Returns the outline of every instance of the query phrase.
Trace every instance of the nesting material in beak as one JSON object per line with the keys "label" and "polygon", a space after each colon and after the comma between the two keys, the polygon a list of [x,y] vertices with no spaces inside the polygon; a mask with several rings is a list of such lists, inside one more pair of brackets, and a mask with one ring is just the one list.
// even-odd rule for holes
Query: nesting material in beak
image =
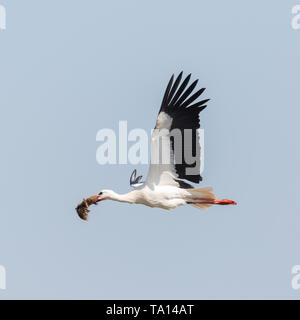
{"label": "nesting material in beak", "polygon": [[89,206],[93,204],[97,205],[98,200],[99,202],[99,197],[97,194],[86,199],[83,199],[83,200],[76,208],[77,213],[80,218],[86,221],[88,220],[88,214],[90,211]]}

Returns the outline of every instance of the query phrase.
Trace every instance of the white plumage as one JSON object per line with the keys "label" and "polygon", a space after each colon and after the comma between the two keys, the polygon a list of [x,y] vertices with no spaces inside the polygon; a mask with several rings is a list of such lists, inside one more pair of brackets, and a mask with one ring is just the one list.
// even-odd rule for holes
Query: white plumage
{"label": "white plumage", "polygon": [[182,83],[182,71],[174,81],[174,74],[171,78],[166,89],[153,133],[151,139],[151,162],[147,177],[145,182],[141,182],[141,176],[136,178],[136,169],[132,174],[130,180],[130,184],[137,189],[125,194],[120,195],[111,190],[103,190],[96,196],[91,197],[86,209],[91,204],[104,200],[110,200],[129,203],[142,204],[151,207],[156,207],[169,210],[185,204],[189,204],[201,209],[206,209],[214,204],[228,205],[229,204],[236,204],[234,201],[225,199],[217,201],[212,188],[195,188],[190,184],[185,181],[187,180],[194,183],[198,183],[203,179],[200,175],[200,150],[198,130],[200,126],[199,114],[206,106],[209,99],[194,102],[205,90],[204,87],[193,94],[192,93],[197,84],[198,80],[195,81],[187,88],[191,75],[188,75]]}
{"label": "white plumage", "polygon": [[184,189],[171,185],[157,185],[151,188],[146,184],[141,190],[134,190],[126,194],[120,195],[111,190],[104,190],[100,192],[98,200],[107,200],[107,199],[121,202],[141,204],[154,208],[155,207],[170,210],[182,205],[189,204],[196,205],[198,208],[205,209],[214,204],[215,196],[213,193],[212,188]]}

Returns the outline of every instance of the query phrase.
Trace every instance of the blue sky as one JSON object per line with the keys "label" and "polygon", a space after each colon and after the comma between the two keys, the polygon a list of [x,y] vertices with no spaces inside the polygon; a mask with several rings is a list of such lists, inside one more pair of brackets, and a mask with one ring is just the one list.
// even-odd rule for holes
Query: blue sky
{"label": "blue sky", "polygon": [[[300,264],[299,245],[300,204],[297,199],[299,187],[299,76],[300,30],[293,30],[291,26],[293,1],[254,1],[246,4],[236,1],[125,1],[16,1],[1,0],[7,11],[7,29],[0,32],[1,154],[1,182],[0,265],[5,266],[7,274],[7,290],[0,290],[0,299],[16,298],[65,299],[133,299],[286,298],[299,299],[300,291],[291,288],[292,266]],[[182,71],[199,79],[199,85],[207,88],[204,96],[212,99],[201,115],[201,125],[205,130],[205,164],[202,186],[212,186],[219,198],[229,198],[238,201],[237,207],[214,207],[204,212],[188,206],[179,208],[172,212],[105,201],[95,208],[88,223],[78,220],[74,208],[83,197],[107,188],[122,193],[129,191],[129,176],[134,168],[146,176],[148,166],[116,165],[100,166],[96,161],[96,134],[100,128],[117,129],[119,120],[127,120],[129,129],[142,128],[149,132],[153,128],[164,90],[170,75]]]}

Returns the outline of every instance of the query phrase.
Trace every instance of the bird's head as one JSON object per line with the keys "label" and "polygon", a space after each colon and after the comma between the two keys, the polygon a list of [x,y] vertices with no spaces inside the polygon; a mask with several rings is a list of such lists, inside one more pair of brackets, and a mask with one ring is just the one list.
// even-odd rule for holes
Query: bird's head
{"label": "bird's head", "polygon": [[112,190],[101,190],[98,194],[98,201],[100,201],[110,199],[113,197],[114,193]]}
{"label": "bird's head", "polygon": [[115,193],[111,190],[102,190],[96,195],[90,196],[89,198],[85,199],[83,199],[81,203],[76,207],[76,210],[80,218],[84,220],[88,220],[88,215],[90,211],[89,207],[93,204],[96,205],[97,205],[97,203],[103,200],[110,199],[114,199],[114,197]]}

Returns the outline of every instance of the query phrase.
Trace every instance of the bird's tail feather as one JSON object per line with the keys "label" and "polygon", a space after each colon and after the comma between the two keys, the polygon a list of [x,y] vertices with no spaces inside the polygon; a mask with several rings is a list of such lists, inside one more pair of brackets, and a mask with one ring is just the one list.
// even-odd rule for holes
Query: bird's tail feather
{"label": "bird's tail feather", "polygon": [[216,197],[214,193],[213,194],[213,190],[211,187],[208,187],[204,188],[195,188],[187,189],[191,194],[192,195],[192,199],[188,203],[193,206],[204,210],[210,207],[215,203],[211,202],[213,203],[204,202],[207,201],[211,201],[216,199]]}

